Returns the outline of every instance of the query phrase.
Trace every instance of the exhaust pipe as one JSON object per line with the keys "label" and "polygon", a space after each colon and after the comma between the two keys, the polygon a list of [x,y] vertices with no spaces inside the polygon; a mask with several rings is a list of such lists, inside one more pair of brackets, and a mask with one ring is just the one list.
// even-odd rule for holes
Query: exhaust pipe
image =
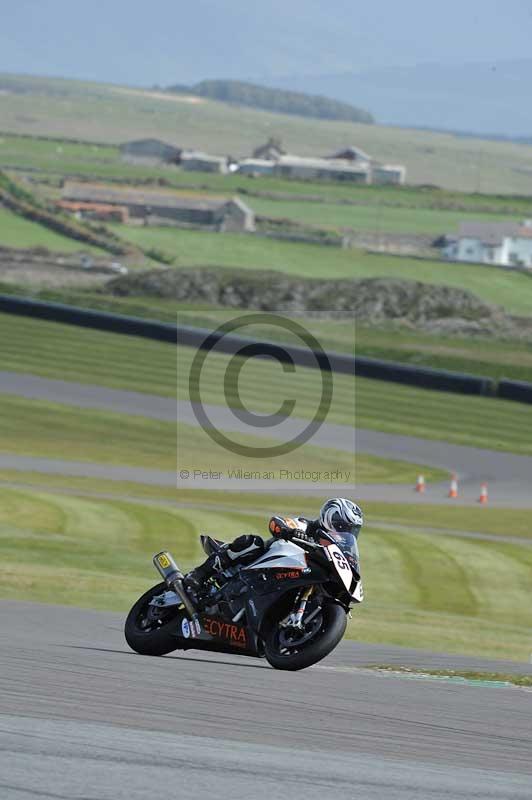
{"label": "exhaust pipe", "polygon": [[190,617],[193,618],[197,615],[197,611],[191,599],[186,592],[183,583],[183,574],[168,551],[162,551],[153,556],[153,564],[162,577],[165,582],[176,594],[183,604]]}

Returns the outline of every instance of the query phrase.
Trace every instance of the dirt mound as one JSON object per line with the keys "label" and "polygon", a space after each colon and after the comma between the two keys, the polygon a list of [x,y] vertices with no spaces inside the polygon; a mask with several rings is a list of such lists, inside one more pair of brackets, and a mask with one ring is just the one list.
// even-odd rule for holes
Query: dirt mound
{"label": "dirt mound", "polygon": [[311,316],[324,318],[355,317],[358,321],[370,324],[394,323],[435,333],[521,336],[532,337],[532,321],[509,317],[501,307],[483,301],[471,292],[457,288],[389,278],[368,278],[356,280],[307,279],[271,271],[258,271],[197,268],[193,269],[153,270],[116,278],[108,283],[106,289],[113,294],[125,296],[153,296],[189,302],[201,302],[230,308],[268,311],[297,316]]}

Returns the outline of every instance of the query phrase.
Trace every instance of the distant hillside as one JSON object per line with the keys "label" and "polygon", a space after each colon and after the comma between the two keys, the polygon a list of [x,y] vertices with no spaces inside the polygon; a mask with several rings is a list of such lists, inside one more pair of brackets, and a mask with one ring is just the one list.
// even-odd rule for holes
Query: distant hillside
{"label": "distant hillside", "polygon": [[242,105],[264,110],[320,119],[357,122],[371,125],[375,119],[369,112],[346,103],[323,96],[261,86],[255,84],[231,80],[206,80],[189,87],[178,85],[168,87],[167,91],[181,94],[188,92],[194,95],[229,103]]}

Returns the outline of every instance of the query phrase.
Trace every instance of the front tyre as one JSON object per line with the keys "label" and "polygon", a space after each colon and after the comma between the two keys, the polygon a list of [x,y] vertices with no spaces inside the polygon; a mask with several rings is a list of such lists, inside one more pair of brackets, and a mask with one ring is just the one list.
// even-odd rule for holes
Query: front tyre
{"label": "front tyre", "polygon": [[295,671],[311,666],[326,657],[337,645],[344,635],[347,623],[347,616],[345,610],[339,605],[335,603],[328,603],[323,605],[321,612],[321,618],[309,639],[309,632],[302,631],[301,635],[287,636],[285,629],[281,628],[278,620],[271,625],[264,639],[264,651],[266,659],[276,669]]}
{"label": "front tyre", "polygon": [[143,655],[162,656],[179,648],[179,639],[177,635],[177,619],[179,610],[182,606],[173,605],[166,609],[157,609],[150,605],[151,599],[168,591],[167,585],[163,582],[148,590],[132,607],[126,619],[124,632],[127,643],[136,652]]}

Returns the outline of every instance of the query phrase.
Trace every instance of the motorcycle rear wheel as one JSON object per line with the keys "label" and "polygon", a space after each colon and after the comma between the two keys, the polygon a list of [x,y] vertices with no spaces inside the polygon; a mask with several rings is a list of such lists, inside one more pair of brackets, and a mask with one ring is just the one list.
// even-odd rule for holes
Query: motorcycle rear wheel
{"label": "motorcycle rear wheel", "polygon": [[328,655],[337,645],[344,635],[347,623],[347,616],[345,610],[336,603],[326,603],[322,609],[322,621],[319,628],[310,640],[304,641],[299,649],[296,641],[293,647],[281,647],[280,640],[280,630],[278,620],[271,625],[264,639],[264,653],[267,660],[274,668],[293,671],[303,669],[316,663]]}
{"label": "motorcycle rear wheel", "polygon": [[180,648],[179,639],[177,632],[177,613],[180,606],[172,606],[171,619],[161,619],[161,623],[150,627],[143,627],[149,610],[149,603],[151,599],[167,590],[167,585],[163,582],[150,589],[138,599],[131,609],[126,619],[124,632],[127,643],[133,650],[142,655],[161,656],[176,650]]}

